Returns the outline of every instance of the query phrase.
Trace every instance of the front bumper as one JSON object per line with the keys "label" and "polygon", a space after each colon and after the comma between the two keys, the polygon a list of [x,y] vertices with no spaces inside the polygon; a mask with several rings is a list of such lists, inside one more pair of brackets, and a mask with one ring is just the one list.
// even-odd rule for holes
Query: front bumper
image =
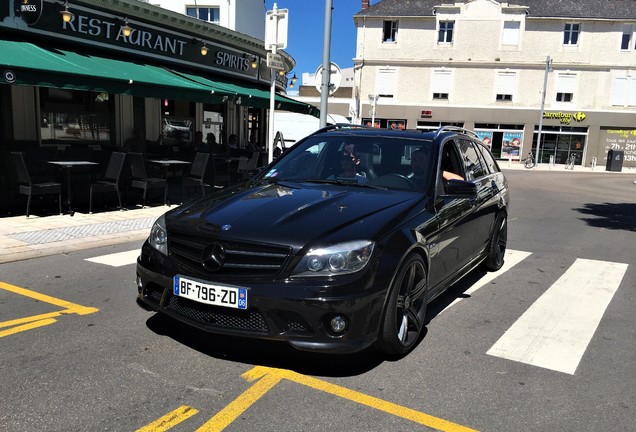
{"label": "front bumper", "polygon": [[[248,288],[248,310],[241,310],[209,305],[172,295],[173,275],[180,274],[186,275],[171,260],[150,247],[145,243],[137,263],[138,301],[143,308],[163,313],[183,322],[211,333],[284,341],[299,350],[343,354],[360,351],[374,344],[378,335],[387,289],[375,289],[371,270],[367,268],[357,274],[328,279],[322,278],[307,278],[302,280],[276,279],[264,281],[240,280],[237,284]],[[346,316],[347,325],[343,334],[336,334],[329,328],[329,321],[336,314]],[[226,279],[222,283],[233,283]]]}

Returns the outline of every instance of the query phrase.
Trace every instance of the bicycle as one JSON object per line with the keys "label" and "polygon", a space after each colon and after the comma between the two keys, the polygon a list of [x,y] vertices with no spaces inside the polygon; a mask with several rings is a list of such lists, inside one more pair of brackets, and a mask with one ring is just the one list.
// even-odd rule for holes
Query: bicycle
{"label": "bicycle", "polygon": [[534,168],[536,165],[532,153],[530,152],[526,158],[521,161],[524,163],[524,167],[528,169]]}
{"label": "bicycle", "polygon": [[574,166],[576,162],[576,154],[572,153],[567,159],[565,169],[567,169],[574,170]]}

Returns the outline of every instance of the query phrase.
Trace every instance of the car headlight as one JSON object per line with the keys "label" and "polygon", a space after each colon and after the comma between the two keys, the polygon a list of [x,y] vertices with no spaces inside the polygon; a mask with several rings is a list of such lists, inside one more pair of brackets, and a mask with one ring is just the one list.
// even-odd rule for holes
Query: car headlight
{"label": "car headlight", "polygon": [[357,241],[345,242],[327,247],[310,250],[301,260],[292,273],[292,277],[323,276],[330,276],[354,273],[364,268],[369,261],[374,248],[374,242],[366,240],[359,240]]}
{"label": "car headlight", "polygon": [[163,214],[156,220],[151,229],[150,235],[148,240],[150,245],[151,246],[163,254],[168,256],[167,236],[167,232],[165,222],[165,218]]}

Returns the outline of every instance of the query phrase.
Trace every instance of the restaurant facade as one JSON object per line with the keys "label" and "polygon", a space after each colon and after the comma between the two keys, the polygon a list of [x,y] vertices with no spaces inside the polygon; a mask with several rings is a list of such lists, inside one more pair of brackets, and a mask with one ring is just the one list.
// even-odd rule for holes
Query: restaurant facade
{"label": "restaurant facade", "polygon": [[[275,109],[316,115],[317,108],[285,97],[287,76],[268,68],[263,40],[213,24],[134,0],[52,1],[11,0],[2,4],[0,11],[0,149],[3,154],[0,178],[0,215],[18,213],[24,201],[17,193],[18,187],[8,153],[23,150],[32,160],[71,154],[91,154],[105,159],[110,152],[123,150],[128,139],[141,136],[158,149],[170,149],[178,154],[182,148],[190,148],[196,130],[213,136],[218,143],[226,143],[230,134],[239,137],[239,147],[246,147],[248,142],[266,144],[272,73],[275,81]],[[295,62],[286,52],[278,51],[286,71],[292,70]]]}

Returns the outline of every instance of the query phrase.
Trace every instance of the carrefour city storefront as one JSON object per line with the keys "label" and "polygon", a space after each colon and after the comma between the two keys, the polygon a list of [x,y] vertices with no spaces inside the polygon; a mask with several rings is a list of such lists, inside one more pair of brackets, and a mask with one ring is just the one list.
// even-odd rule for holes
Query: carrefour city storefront
{"label": "carrefour city storefront", "polygon": [[[266,144],[271,81],[271,69],[267,67],[263,41],[228,29],[135,0],[52,1],[10,0],[0,5],[0,150],[5,156],[11,151],[24,151],[30,154],[39,151],[89,151],[106,153],[122,148],[126,140],[140,134],[148,141],[177,148],[191,144],[195,130],[214,135],[217,142],[224,143],[231,134],[239,136],[239,147],[246,147],[248,142]],[[7,156],[3,158],[0,180],[0,198],[5,202],[15,199],[16,182]],[[275,108],[316,115],[316,108],[276,93]],[[276,91],[282,93],[286,87],[286,75],[275,74]],[[279,52],[287,72],[293,68],[294,60],[287,53]]]}
{"label": "carrefour city storefront", "polygon": [[[441,126],[448,125],[463,127],[474,130],[481,139],[490,146],[495,156],[499,159],[517,161],[523,158],[529,153],[536,155],[537,142],[540,138],[539,157],[541,163],[565,164],[572,157],[577,165],[605,167],[609,151],[622,154],[622,167],[636,167],[636,113],[621,111],[579,110],[545,110],[541,120],[539,110],[525,109],[493,109],[458,107],[423,107],[384,105],[379,106],[375,121],[381,127],[388,127],[392,124],[397,124],[399,128],[436,129]],[[363,124],[370,123],[370,119],[363,119]]]}

